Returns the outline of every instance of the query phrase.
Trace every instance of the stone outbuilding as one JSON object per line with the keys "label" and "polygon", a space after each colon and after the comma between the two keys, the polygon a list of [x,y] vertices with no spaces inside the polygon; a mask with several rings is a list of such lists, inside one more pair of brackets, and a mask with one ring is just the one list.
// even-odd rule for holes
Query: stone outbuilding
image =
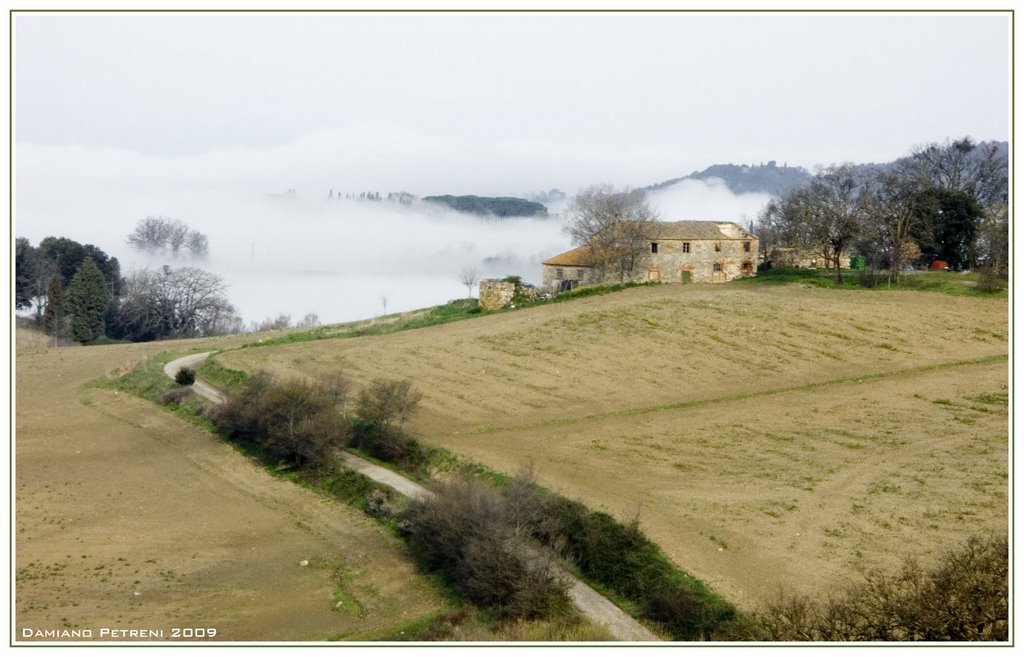
{"label": "stone outbuilding", "polygon": [[[643,248],[631,277],[632,281],[654,281],[684,283],[720,283],[743,277],[755,276],[758,251],[758,238],[733,222],[696,221],[678,221],[674,222],[650,222]],[[543,261],[543,288],[556,291],[572,289],[580,285],[615,283],[597,264],[601,259],[592,245],[584,245]]]}

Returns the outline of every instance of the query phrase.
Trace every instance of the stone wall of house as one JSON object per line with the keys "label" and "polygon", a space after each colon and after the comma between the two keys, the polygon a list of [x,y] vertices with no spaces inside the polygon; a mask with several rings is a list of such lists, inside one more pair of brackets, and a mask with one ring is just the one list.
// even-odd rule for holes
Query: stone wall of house
{"label": "stone wall of house", "polygon": [[586,285],[595,283],[592,267],[564,266],[545,265],[542,265],[542,281],[541,285],[542,289],[549,291],[558,291],[563,281],[569,280],[577,282],[573,285]]}
{"label": "stone wall of house", "polygon": [[479,304],[483,310],[494,310],[502,308],[511,303],[515,292],[515,284],[493,279],[480,280],[479,287]]}
{"label": "stone wall of house", "polygon": [[663,282],[684,282],[684,272],[689,272],[689,283],[719,283],[742,277],[756,275],[758,240],[724,239],[720,240],[657,240],[658,252],[646,254],[643,262],[636,272],[636,277],[641,280],[659,280]]}
{"label": "stone wall of house", "polygon": [[[720,283],[743,277],[756,275],[759,243],[757,239],[736,239],[724,238],[720,240],[685,240],[669,239],[653,240],[647,245],[645,253],[636,266],[633,277],[637,281],[659,281],[669,283]],[[544,264],[542,268],[542,285],[545,290],[558,291],[563,281],[577,281],[577,285],[619,283],[617,275],[613,280],[598,280],[595,269],[588,267],[557,266]],[[652,244],[657,244],[657,253],[653,253]]]}

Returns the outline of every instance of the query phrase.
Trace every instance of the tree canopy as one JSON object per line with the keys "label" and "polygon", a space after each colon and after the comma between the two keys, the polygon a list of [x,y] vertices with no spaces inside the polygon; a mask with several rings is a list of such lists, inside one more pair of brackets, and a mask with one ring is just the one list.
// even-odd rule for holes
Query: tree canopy
{"label": "tree canopy", "polygon": [[461,196],[444,195],[424,197],[424,201],[442,204],[464,213],[473,214],[481,216],[510,217],[530,217],[547,215],[547,208],[539,203],[520,198],[510,197],[483,197],[471,195]]}
{"label": "tree canopy", "polygon": [[241,329],[241,320],[225,295],[226,286],[221,278],[198,268],[184,267],[173,269],[166,267],[158,270],[144,269],[130,273],[126,283],[126,294],[119,308],[117,329],[119,337],[135,341],[198,337],[234,332]]}
{"label": "tree canopy", "polygon": [[204,257],[209,253],[208,238],[197,230],[193,230],[179,220],[163,217],[150,216],[139,221],[134,230],[127,238],[127,242],[136,249],[148,252],[167,254],[177,257],[187,253],[193,257]]}
{"label": "tree canopy", "polygon": [[580,191],[569,205],[565,213],[567,220],[564,230],[576,244],[589,246],[591,261],[601,277],[613,276],[622,281],[631,278],[643,255],[649,247],[649,241],[656,237],[658,214],[648,202],[644,191],[626,188],[620,191],[610,185],[597,184]]}
{"label": "tree canopy", "polygon": [[86,257],[77,270],[68,288],[66,305],[71,321],[71,332],[74,339],[83,344],[93,343],[105,335],[105,321],[111,298],[102,274],[91,257]]}
{"label": "tree canopy", "polygon": [[1008,164],[1003,146],[995,143],[976,144],[968,138],[923,147],[889,165],[829,167],[812,178],[808,184],[769,202],[759,215],[758,231],[766,242],[802,248],[822,255],[835,266],[837,281],[840,275],[839,256],[847,250],[864,255],[872,266],[890,270],[890,279],[896,279],[907,265],[927,266],[933,260],[946,261],[953,270],[974,268],[981,260],[1004,273],[1007,260],[1008,223],[1000,218],[1006,214]]}

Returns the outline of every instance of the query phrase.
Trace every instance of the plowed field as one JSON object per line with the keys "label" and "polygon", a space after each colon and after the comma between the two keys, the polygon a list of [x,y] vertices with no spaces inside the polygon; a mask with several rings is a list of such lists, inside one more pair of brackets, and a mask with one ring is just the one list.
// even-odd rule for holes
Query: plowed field
{"label": "plowed field", "polygon": [[[442,604],[405,554],[402,543],[353,508],[327,502],[292,483],[272,477],[211,434],[154,405],[129,395],[81,386],[114,370],[127,371],[137,361],[157,351],[192,348],[198,342],[49,349],[27,335],[20,335],[16,357],[15,584],[14,640],[83,640],[61,638],[60,631],[91,632],[91,640],[168,641],[200,637],[222,641],[322,641],[339,634],[369,632],[435,612]],[[201,345],[217,348],[225,341]]]}
{"label": "plowed field", "polygon": [[678,564],[742,606],[755,606],[783,587],[822,593],[852,581],[865,569],[896,567],[907,556],[927,561],[974,533],[1006,530],[1008,497],[1008,322],[1006,300],[881,290],[839,291],[796,286],[664,286],[629,291],[393,335],[244,349],[219,356],[227,367],[311,376],[340,368],[361,383],[381,376],[411,378],[425,397],[411,429],[424,440],[510,473],[530,463],[542,484],[623,518],[639,517],[642,526]]}

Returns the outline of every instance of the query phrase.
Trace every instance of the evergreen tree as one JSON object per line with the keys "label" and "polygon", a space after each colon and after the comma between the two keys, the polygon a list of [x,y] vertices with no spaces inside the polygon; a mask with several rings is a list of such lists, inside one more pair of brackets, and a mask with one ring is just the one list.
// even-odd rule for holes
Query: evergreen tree
{"label": "evergreen tree", "polygon": [[67,310],[71,318],[71,332],[75,340],[84,344],[91,343],[104,336],[105,320],[110,300],[104,277],[91,257],[86,257],[76,271],[68,289],[67,300]]}
{"label": "evergreen tree", "polygon": [[43,319],[45,332],[56,337],[60,337],[61,325],[63,318],[63,291],[61,283],[61,279],[59,275],[55,275],[51,277],[47,287],[47,292],[46,296],[47,300]]}

